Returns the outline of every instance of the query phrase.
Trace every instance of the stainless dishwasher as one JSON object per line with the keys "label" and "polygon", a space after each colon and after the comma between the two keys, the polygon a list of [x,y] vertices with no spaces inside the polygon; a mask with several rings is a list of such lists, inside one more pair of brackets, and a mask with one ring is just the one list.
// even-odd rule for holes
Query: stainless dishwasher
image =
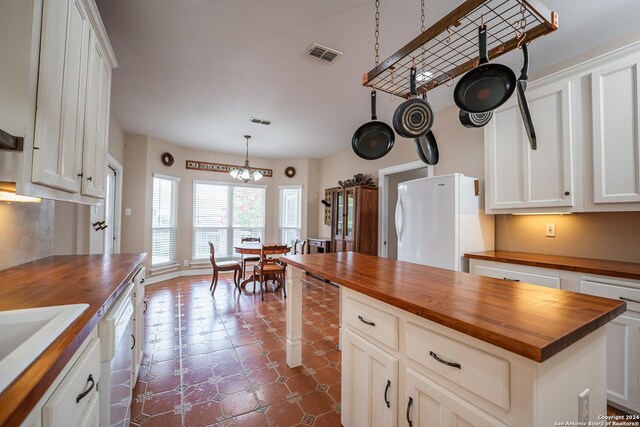
{"label": "stainless dishwasher", "polygon": [[101,378],[98,386],[100,399],[99,414],[101,427],[109,427],[114,426],[125,427],[130,425],[130,406],[132,394],[131,382],[132,376],[132,324],[133,306],[131,302],[131,293],[134,286],[131,282],[125,289],[104,317],[99,323],[98,332],[101,344]]}

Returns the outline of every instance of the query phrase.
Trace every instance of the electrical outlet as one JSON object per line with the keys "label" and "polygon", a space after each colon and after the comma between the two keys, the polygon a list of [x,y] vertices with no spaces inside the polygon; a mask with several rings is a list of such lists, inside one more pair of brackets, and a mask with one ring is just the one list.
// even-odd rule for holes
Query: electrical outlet
{"label": "electrical outlet", "polygon": [[183,266],[186,267],[190,266],[189,265],[189,264],[188,260],[184,260],[183,262]]}
{"label": "electrical outlet", "polygon": [[584,390],[579,394],[578,421],[581,422],[585,422],[589,421],[589,394],[590,390],[588,388]]}
{"label": "electrical outlet", "polygon": [[546,229],[545,227],[546,233],[546,237],[555,237],[556,235],[556,225],[554,224],[546,224]]}
{"label": "electrical outlet", "polygon": [[125,208],[125,216],[129,216],[133,213],[132,212],[131,208]]}

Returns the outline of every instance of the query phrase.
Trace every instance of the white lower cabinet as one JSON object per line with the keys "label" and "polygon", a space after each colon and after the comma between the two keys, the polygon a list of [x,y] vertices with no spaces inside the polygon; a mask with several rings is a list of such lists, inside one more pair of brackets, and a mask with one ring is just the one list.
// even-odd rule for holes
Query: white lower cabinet
{"label": "white lower cabinet", "polygon": [[627,301],[627,311],[607,325],[607,396],[608,400],[618,405],[640,413],[640,290],[639,284],[631,281],[609,278],[590,276],[584,276],[581,282],[582,291],[589,294],[616,299],[621,299]]}
{"label": "white lower cabinet", "polygon": [[438,427],[442,426],[453,427],[484,427],[507,426],[505,424],[466,401],[450,391],[412,369],[408,368],[405,375],[406,413],[405,411],[406,425],[410,427]]}
{"label": "white lower cabinet", "polygon": [[133,337],[132,350],[132,382],[131,387],[134,388],[136,384],[143,355],[144,339],[144,316],[146,309],[146,303],[144,299],[145,291],[144,283],[145,281],[145,267],[142,267],[135,275],[133,279],[134,287],[132,295],[132,303],[134,308],[133,315],[132,333]]}
{"label": "white lower cabinet", "polygon": [[343,426],[384,427],[392,427],[397,425],[398,359],[392,356],[348,329],[342,335],[342,344],[343,360],[347,360],[348,370],[343,369],[342,382],[342,394],[344,400],[341,411],[342,422]]}
{"label": "white lower cabinet", "polygon": [[578,395],[586,388],[591,389],[588,419],[596,422],[598,415],[606,414],[604,369],[598,371],[597,366],[604,366],[606,351],[605,328],[598,330],[542,363],[533,361],[343,287],[341,291],[342,318],[342,379],[341,422],[344,427],[395,426],[415,427],[498,426],[536,427],[553,425],[556,420],[578,420]]}

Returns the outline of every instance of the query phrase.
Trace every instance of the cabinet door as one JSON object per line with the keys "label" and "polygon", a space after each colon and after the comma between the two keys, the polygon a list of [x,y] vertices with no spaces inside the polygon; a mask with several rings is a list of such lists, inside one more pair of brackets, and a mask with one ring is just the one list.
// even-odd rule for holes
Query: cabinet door
{"label": "cabinet door", "polygon": [[343,355],[342,384],[341,421],[344,426],[358,427],[397,426],[397,418],[398,360],[348,329],[344,329],[342,347]]}
{"label": "cabinet door", "polygon": [[638,56],[596,69],[591,75],[592,93],[593,129],[594,203],[611,203],[640,202],[640,158],[639,125],[640,89],[638,85]]}
{"label": "cabinet door", "polygon": [[71,192],[78,192],[80,188],[79,172],[81,167],[82,143],[83,138],[86,67],[89,39],[89,25],[87,13],[81,0],[45,0],[43,6],[41,45],[32,173],[32,182]]}
{"label": "cabinet door", "polygon": [[104,198],[104,184],[106,177],[105,169],[108,140],[109,107],[110,99],[110,86],[111,70],[96,35],[92,31],[89,53],[89,60],[87,86],[86,112],[82,166],[82,195]]}
{"label": "cabinet door", "polygon": [[334,218],[332,219],[333,223],[332,227],[333,249],[334,252],[340,252],[344,251],[344,238],[345,216],[345,204],[344,191],[338,190],[334,193],[333,210]]}
{"label": "cabinet door", "polygon": [[356,188],[354,187],[345,190],[345,231],[344,235],[345,247],[345,251],[357,251],[356,243],[355,239],[357,223],[356,216]]}
{"label": "cabinet door", "polygon": [[440,385],[412,369],[408,368],[405,376],[406,380],[405,407],[405,425],[417,427],[439,427],[444,426],[457,427],[493,427],[506,425]]}
{"label": "cabinet door", "polygon": [[487,183],[490,209],[513,209],[570,207],[574,206],[573,155],[573,147],[571,101],[571,82],[563,81],[528,91],[527,97],[537,136],[537,150],[530,149],[517,103],[513,100],[495,112],[494,117],[485,130],[485,138],[488,176]]}

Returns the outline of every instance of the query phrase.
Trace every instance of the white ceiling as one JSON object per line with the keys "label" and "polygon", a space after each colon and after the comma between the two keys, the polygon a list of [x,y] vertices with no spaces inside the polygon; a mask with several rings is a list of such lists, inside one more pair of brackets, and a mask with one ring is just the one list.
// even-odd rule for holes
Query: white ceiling
{"label": "white ceiling", "polygon": [[[244,154],[244,134],[251,134],[250,154],[269,158],[324,157],[349,147],[353,132],[369,119],[369,90],[360,85],[361,75],[373,67],[374,0],[97,0],[98,5],[119,63],[113,75],[112,111],[125,131],[148,135],[182,146],[221,152]],[[542,0],[560,15],[560,29],[530,45],[532,73],[639,29],[640,1],[634,0]],[[382,61],[419,33],[419,0],[381,0],[380,56]],[[307,49],[314,41],[345,53],[331,64],[305,56]],[[428,25],[439,19],[463,1],[426,0]],[[393,111],[401,100],[379,93],[378,118],[390,124]],[[452,104],[452,88],[440,87],[429,94],[429,100],[438,111]],[[517,52],[512,52],[496,60],[519,71],[521,59]],[[250,123],[250,116],[271,120],[271,127]]]}

